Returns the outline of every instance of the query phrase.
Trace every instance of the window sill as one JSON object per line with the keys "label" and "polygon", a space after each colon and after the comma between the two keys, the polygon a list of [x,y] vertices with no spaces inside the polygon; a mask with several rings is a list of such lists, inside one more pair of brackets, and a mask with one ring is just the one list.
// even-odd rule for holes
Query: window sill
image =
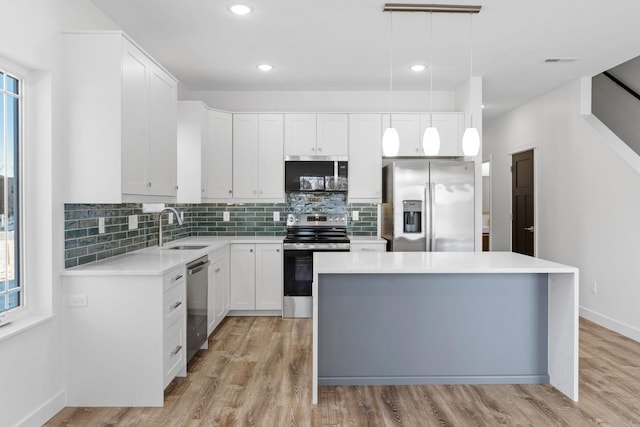
{"label": "window sill", "polygon": [[11,318],[10,322],[5,326],[0,327],[0,342],[8,339],[49,321],[55,317],[55,314],[48,314],[24,313]]}

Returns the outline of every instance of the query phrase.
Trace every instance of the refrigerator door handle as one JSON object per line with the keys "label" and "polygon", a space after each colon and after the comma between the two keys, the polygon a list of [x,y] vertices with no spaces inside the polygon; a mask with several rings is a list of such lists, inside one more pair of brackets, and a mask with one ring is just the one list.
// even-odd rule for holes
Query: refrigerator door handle
{"label": "refrigerator door handle", "polygon": [[434,252],[436,251],[436,246],[435,221],[434,219],[436,214],[435,209],[436,204],[434,199],[435,195],[435,183],[431,182],[428,186],[429,195],[429,216],[429,229],[430,235],[428,236],[429,242],[429,251]]}

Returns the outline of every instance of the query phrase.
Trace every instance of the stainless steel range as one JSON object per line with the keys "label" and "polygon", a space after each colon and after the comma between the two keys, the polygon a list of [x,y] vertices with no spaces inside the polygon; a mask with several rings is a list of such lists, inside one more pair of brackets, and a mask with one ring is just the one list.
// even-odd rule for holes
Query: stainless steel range
{"label": "stainless steel range", "polygon": [[287,218],[287,235],[283,242],[284,256],[284,317],[312,317],[313,253],[322,251],[341,252],[348,252],[350,248],[350,242],[347,233],[347,214],[289,214]]}

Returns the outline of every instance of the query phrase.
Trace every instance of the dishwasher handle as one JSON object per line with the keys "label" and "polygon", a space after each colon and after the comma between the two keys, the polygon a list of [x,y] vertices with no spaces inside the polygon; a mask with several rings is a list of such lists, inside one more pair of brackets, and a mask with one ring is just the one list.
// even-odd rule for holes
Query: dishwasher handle
{"label": "dishwasher handle", "polygon": [[194,266],[190,266],[188,270],[188,274],[191,275],[195,274],[201,271],[206,268],[206,266],[211,263],[209,262],[211,261],[207,260]]}

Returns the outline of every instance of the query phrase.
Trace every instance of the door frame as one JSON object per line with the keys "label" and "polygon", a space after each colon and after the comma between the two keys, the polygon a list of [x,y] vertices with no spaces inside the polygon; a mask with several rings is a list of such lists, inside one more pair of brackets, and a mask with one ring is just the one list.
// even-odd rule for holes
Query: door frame
{"label": "door frame", "polygon": [[[512,178],[512,173],[511,168],[513,161],[513,156],[520,153],[531,150],[533,151],[534,167],[533,166],[534,180],[534,243],[534,257],[539,257],[539,237],[540,233],[539,224],[539,196],[539,181],[538,177],[539,173],[539,157],[540,159],[539,147],[536,143],[530,145],[524,145],[512,148],[508,154],[508,163],[510,172],[508,177]],[[511,251],[513,251],[513,214],[513,188],[512,179],[510,179],[509,192],[508,197],[510,213],[509,234],[509,246]]]}

